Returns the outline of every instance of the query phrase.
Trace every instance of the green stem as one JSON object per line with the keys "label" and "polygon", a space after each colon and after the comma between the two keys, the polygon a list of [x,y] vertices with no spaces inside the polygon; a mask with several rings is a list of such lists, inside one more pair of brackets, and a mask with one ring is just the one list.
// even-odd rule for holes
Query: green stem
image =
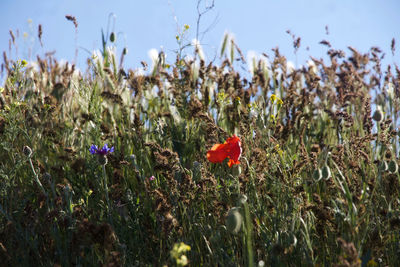
{"label": "green stem", "polygon": [[40,188],[43,194],[45,194],[47,196],[46,192],[38,177],[38,175],[35,170],[32,162],[31,158],[29,158],[30,165],[33,172],[34,176],[36,182]]}
{"label": "green stem", "polygon": [[110,209],[111,207],[109,198],[108,193],[107,177],[106,173],[105,164],[102,165],[103,173],[103,187],[104,185],[105,196],[107,204],[107,212],[109,219],[111,218],[110,213]]}

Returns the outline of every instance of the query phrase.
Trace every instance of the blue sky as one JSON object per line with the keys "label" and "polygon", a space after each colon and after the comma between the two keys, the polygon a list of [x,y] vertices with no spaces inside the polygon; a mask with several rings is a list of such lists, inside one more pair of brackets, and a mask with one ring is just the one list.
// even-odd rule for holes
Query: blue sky
{"label": "blue sky", "polygon": [[[386,52],[386,62],[400,62],[398,53],[393,57],[390,52],[390,42],[394,36],[400,44],[400,1],[396,0],[375,1],[371,0],[252,0],[248,1],[230,0],[215,0],[215,8],[201,18],[200,31],[205,30],[214,20],[216,23],[201,41],[207,56],[210,60],[219,49],[225,31],[232,32],[238,45],[245,54],[251,50],[272,55],[271,48],[278,46],[283,54],[290,60],[296,61],[293,51],[291,38],[285,31],[289,30],[302,38],[301,47],[296,58],[299,64],[304,63],[311,55],[318,58],[325,56],[327,48],[318,43],[324,39],[330,41],[334,48],[344,49],[348,46],[352,46],[364,53],[372,46],[377,46]],[[9,30],[19,30],[20,36],[18,43],[19,51],[16,56],[14,48],[12,58],[28,58],[29,47],[33,48],[33,53],[42,55],[46,52],[56,50],[55,56],[59,59],[73,60],[75,53],[75,34],[73,24],[65,19],[66,14],[75,16],[79,24],[76,42],[79,48],[79,65],[84,69],[83,60],[90,55],[84,49],[91,50],[101,47],[101,28],[106,30],[108,18],[111,12],[115,14],[115,30],[118,34],[117,47],[120,52],[125,45],[130,49],[125,62],[125,67],[134,68],[140,66],[140,60],[150,61],[147,53],[149,49],[162,47],[168,55],[167,61],[171,62],[175,59],[173,50],[178,47],[175,37],[178,31],[177,21],[181,28],[185,24],[191,25],[187,37],[189,41],[195,37],[197,14],[196,5],[198,0],[148,0],[144,1],[126,0],[41,0],[37,1],[19,0],[1,0],[0,5],[0,51],[8,50]],[[38,23],[43,25],[43,49],[39,44],[36,37]],[[325,25],[329,26],[329,36],[325,32]],[[28,37],[23,38],[23,32],[27,33]],[[202,0],[204,4],[212,1]],[[28,19],[33,20],[29,25]]]}

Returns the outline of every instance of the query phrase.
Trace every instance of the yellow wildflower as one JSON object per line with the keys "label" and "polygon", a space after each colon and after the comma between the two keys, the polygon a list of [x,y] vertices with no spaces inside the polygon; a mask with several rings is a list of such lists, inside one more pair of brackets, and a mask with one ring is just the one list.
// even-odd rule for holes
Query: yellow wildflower
{"label": "yellow wildflower", "polygon": [[175,243],[172,250],[170,252],[171,257],[175,259],[177,265],[180,266],[184,266],[188,264],[188,260],[185,254],[185,252],[190,251],[191,249],[191,247],[182,242],[178,243]]}
{"label": "yellow wildflower", "polygon": [[188,264],[188,260],[186,256],[187,255],[182,255],[180,258],[176,259],[176,262],[178,266],[186,266]]}
{"label": "yellow wildflower", "polygon": [[280,148],[279,144],[276,144],[274,148],[275,148],[276,152],[281,156],[283,155],[283,150],[281,149]]}
{"label": "yellow wildflower", "polygon": [[368,267],[377,267],[378,266],[377,262],[372,259],[368,261],[367,266]]}
{"label": "yellow wildflower", "polygon": [[270,100],[273,104],[277,98],[278,97],[274,94],[272,94],[270,98]]}
{"label": "yellow wildflower", "polygon": [[191,247],[182,242],[178,243],[180,244],[176,244],[175,243],[174,248],[176,247],[177,248],[177,252],[180,253],[184,253],[191,250]]}

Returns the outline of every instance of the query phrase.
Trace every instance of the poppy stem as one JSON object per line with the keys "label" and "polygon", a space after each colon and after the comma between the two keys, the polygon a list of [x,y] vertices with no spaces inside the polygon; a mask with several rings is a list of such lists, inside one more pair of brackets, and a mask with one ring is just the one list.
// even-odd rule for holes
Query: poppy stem
{"label": "poppy stem", "polygon": [[41,190],[43,194],[47,197],[47,194],[42,184],[39,179],[38,174],[37,174],[33,165],[33,163],[30,157],[29,160],[29,161],[32,171],[33,172],[35,181]]}

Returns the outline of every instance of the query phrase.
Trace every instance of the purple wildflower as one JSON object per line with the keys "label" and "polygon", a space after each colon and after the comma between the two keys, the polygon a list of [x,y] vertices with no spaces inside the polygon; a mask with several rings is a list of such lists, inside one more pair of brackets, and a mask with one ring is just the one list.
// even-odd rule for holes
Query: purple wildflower
{"label": "purple wildflower", "polygon": [[95,155],[93,154],[103,155],[103,156],[108,154],[114,152],[114,147],[109,148],[107,143],[103,146],[103,148],[99,149],[97,145],[92,145],[89,150],[91,154]]}
{"label": "purple wildflower", "polygon": [[152,176],[150,177],[149,178],[150,182],[151,181],[155,180],[155,178],[156,177]]}

